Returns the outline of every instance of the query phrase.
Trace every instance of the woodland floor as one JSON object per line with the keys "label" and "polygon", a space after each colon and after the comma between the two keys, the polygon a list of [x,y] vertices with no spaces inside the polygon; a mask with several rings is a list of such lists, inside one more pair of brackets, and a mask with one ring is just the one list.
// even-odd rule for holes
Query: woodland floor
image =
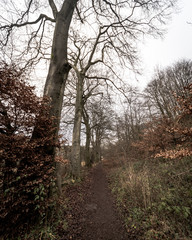
{"label": "woodland floor", "polygon": [[75,183],[72,187],[65,187],[64,192],[65,199],[67,196],[67,205],[66,210],[63,217],[67,220],[68,226],[65,232],[61,231],[59,235],[61,240],[124,240],[128,240],[127,233],[121,221],[114,203],[114,200],[108,187],[107,179],[102,164],[97,164],[87,175],[84,181],[78,184]]}

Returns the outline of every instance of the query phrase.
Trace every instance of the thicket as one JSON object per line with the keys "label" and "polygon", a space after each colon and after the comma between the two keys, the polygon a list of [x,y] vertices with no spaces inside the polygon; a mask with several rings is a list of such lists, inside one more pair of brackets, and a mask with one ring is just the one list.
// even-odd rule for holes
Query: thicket
{"label": "thicket", "polygon": [[5,239],[11,238],[15,234],[19,233],[19,229],[23,227],[27,230],[28,224],[40,219],[43,221],[46,219],[48,209],[51,205],[50,198],[50,191],[54,182],[54,166],[53,159],[47,150],[53,143],[52,134],[52,119],[49,118],[48,111],[48,100],[43,100],[37,97],[34,93],[33,88],[26,83],[26,75],[14,65],[9,66],[1,61],[0,68],[0,193],[1,197],[0,210],[0,235],[3,235]]}

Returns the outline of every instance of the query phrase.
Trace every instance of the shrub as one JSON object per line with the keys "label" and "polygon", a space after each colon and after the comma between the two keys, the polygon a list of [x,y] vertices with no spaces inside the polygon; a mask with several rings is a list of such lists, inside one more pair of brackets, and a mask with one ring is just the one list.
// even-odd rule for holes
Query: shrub
{"label": "shrub", "polygon": [[[54,181],[53,173],[54,171],[54,165],[52,156],[48,153],[47,149],[53,144],[52,133],[52,119],[49,118],[47,100],[42,100],[35,95],[32,88],[24,81],[25,73],[17,69],[14,65],[9,66],[1,62],[0,69],[0,193],[2,197],[0,205],[0,234],[8,233],[11,236],[14,232],[18,232],[19,227],[23,226],[23,224],[35,220],[38,216],[45,217],[45,213],[48,207],[50,188]],[[34,129],[38,134],[33,135]]]}

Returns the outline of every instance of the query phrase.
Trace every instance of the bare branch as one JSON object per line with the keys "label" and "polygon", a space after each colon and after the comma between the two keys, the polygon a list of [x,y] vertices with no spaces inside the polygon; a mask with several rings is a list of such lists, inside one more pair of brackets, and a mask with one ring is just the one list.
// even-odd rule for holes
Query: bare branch
{"label": "bare branch", "polygon": [[21,18],[20,18],[15,22],[17,23],[22,22],[22,21],[26,15],[28,15],[32,4],[33,2],[33,0],[30,0],[29,4],[28,5],[27,10],[22,14]]}
{"label": "bare branch", "polygon": [[58,12],[57,8],[54,2],[54,0],[48,0],[49,2],[50,7],[51,7],[54,18],[55,19],[56,19]]}
{"label": "bare branch", "polygon": [[37,23],[44,18],[46,20],[53,22],[55,22],[55,19],[53,19],[44,14],[40,14],[40,15],[36,20],[22,23],[18,24],[19,23],[13,23],[9,25],[5,25],[0,27],[0,29],[4,30],[5,29],[11,29],[15,27],[19,27],[17,28],[22,27],[28,25],[32,25]]}
{"label": "bare branch", "polygon": [[0,30],[6,30],[7,32],[5,41],[4,43],[1,39],[0,43],[4,46],[6,46],[8,42],[9,38],[10,35],[13,29],[13,28],[17,27],[16,28],[24,27],[22,26],[32,25],[36,24],[41,21],[42,22],[44,18],[46,22],[47,21],[55,22],[55,20],[51,18],[44,14],[40,14],[40,15],[36,20],[29,22],[31,21],[29,21],[22,23],[17,23],[18,21],[15,23],[10,24],[8,25],[0,26]]}
{"label": "bare branch", "polygon": [[79,18],[82,24],[84,23],[83,20],[83,18],[82,18],[79,10],[77,6],[76,7],[76,11]]}
{"label": "bare branch", "polygon": [[98,35],[96,39],[90,55],[89,58],[88,62],[84,70],[84,73],[87,71],[92,64],[91,62],[95,53],[97,46],[99,42],[99,40],[101,36],[103,33],[102,34],[101,29],[100,27]]}

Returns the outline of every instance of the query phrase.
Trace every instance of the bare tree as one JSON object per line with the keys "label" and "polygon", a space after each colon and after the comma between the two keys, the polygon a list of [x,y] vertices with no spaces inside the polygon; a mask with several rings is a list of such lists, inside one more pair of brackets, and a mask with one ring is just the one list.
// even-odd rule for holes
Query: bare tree
{"label": "bare tree", "polygon": [[[29,47],[32,42],[35,44],[32,49],[37,51],[37,55],[34,58],[41,52],[41,43],[44,36],[44,30],[47,23],[54,25],[54,30],[49,70],[44,90],[44,95],[51,98],[51,105],[50,116],[55,116],[55,140],[57,137],[59,127],[63,95],[67,77],[71,67],[68,61],[67,50],[67,44],[69,33],[69,29],[75,8],[77,13],[77,19],[79,19],[79,29],[84,27],[84,23],[92,18],[91,22],[97,22],[101,30],[105,32],[105,35],[109,40],[104,49],[110,53],[110,49],[115,48],[116,56],[121,58],[125,65],[127,60],[133,64],[136,56],[136,42],[142,36],[146,34],[160,34],[159,25],[164,23],[176,1],[176,0],[154,0],[142,1],[138,0],[126,1],[123,0],[113,1],[102,0],[94,1],[63,0],[59,5],[53,0],[48,0],[49,6],[52,12],[51,17],[41,12],[35,19],[38,9],[43,9],[43,4],[35,0],[29,0],[25,2],[25,10],[19,10],[20,6],[16,6],[11,1],[12,8],[16,14],[16,17],[11,14],[11,18],[5,14],[1,19],[1,23],[0,28],[2,33],[0,42],[2,46],[6,46],[10,39],[11,33],[18,29],[27,26],[27,32],[30,36],[25,49],[29,49]],[[30,31],[29,26],[36,26],[35,30]],[[10,6],[6,5],[1,5],[1,9],[6,6],[8,10]],[[43,3],[47,6],[47,0]],[[101,39],[100,44],[103,44]],[[109,53],[108,58],[111,57]]]}
{"label": "bare tree", "polygon": [[124,158],[127,159],[127,157],[131,154],[132,142],[139,139],[141,131],[142,131],[143,125],[145,122],[147,113],[144,104],[144,102],[142,94],[137,88],[129,87],[129,88],[126,94],[127,94],[127,98],[126,99],[123,103],[123,112],[121,113],[117,113],[116,124],[116,141],[117,151],[122,155],[123,153]]}
{"label": "bare tree", "polygon": [[89,106],[87,106],[87,111],[89,115],[90,120],[91,138],[91,144],[92,148],[91,155],[91,163],[95,162],[99,162],[101,159],[101,154],[102,156],[101,149],[102,143],[106,140],[110,138],[113,131],[113,125],[115,114],[111,107],[110,103],[107,99],[103,99],[101,102],[99,98],[95,101],[96,100],[88,102]]}
{"label": "bare tree", "polygon": [[[84,106],[88,98],[89,98],[94,94],[94,90],[104,81],[106,85],[108,81],[114,85],[119,91],[120,89],[117,84],[113,80],[114,76],[117,80],[122,81],[119,77],[115,72],[112,60],[106,57],[106,47],[109,43],[109,38],[105,35],[107,30],[105,27],[99,27],[98,31],[99,32],[95,31],[96,36],[89,39],[85,40],[79,35],[75,31],[74,35],[70,36],[71,43],[69,53],[70,51],[69,57],[70,55],[69,61],[76,75],[76,94],[75,111],[73,132],[72,147],[71,156],[72,172],[74,176],[79,176],[80,172],[80,142],[81,124],[83,115],[88,132],[88,125],[86,111]],[[113,50],[118,52],[119,50],[113,45]],[[111,37],[110,42],[115,40]],[[103,71],[99,71],[96,69],[103,69]],[[74,51],[75,48],[78,51]],[[106,69],[104,74],[104,69]],[[120,90],[123,92],[123,89]],[[108,76],[110,72],[110,76]],[[86,87],[85,85],[86,80]],[[111,51],[112,54],[112,48]]]}
{"label": "bare tree", "polygon": [[184,96],[188,93],[185,89],[192,81],[192,62],[189,60],[181,60],[173,65],[166,68],[162,70],[157,70],[151,82],[150,82],[145,90],[145,98],[149,105],[153,105],[153,111],[163,116],[166,116],[174,120],[179,113],[178,103],[174,95],[180,96]]}

